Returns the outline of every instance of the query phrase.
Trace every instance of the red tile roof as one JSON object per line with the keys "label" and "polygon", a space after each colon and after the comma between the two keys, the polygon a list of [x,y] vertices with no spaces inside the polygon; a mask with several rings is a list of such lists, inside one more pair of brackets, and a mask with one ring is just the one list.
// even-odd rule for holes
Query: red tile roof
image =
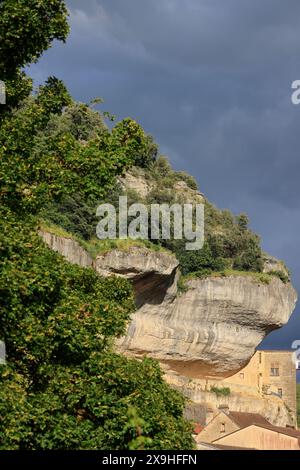
{"label": "red tile roof", "polygon": [[193,434],[197,434],[198,435],[203,429],[203,425],[202,427],[199,423],[195,423],[193,429]]}

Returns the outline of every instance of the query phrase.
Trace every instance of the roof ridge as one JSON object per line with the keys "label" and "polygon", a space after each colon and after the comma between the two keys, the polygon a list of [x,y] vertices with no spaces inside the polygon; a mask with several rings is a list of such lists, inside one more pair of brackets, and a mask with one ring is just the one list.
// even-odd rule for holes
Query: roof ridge
{"label": "roof ridge", "polygon": [[213,441],[212,440],[212,444],[218,444],[218,441],[224,439],[224,438],[239,432],[252,426],[255,426],[275,432],[280,432],[291,437],[297,438],[300,445],[300,431],[299,431],[295,429],[287,428],[275,426],[271,424],[267,425],[253,423],[248,425],[243,428],[235,430],[230,433],[218,438]]}

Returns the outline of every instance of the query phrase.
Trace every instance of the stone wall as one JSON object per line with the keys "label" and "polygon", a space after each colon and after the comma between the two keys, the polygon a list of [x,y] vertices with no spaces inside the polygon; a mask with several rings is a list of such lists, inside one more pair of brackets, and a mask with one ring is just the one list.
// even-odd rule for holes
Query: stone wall
{"label": "stone wall", "polygon": [[[297,421],[296,398],[296,374],[295,365],[292,360],[292,351],[257,351],[247,366],[230,377],[218,380],[212,378],[188,380],[187,378],[166,371],[166,380],[174,387],[179,390],[187,397],[199,406],[200,402],[206,410],[206,425],[218,412],[220,407],[227,407],[232,411],[236,411],[258,413],[262,415],[273,424],[279,426],[296,426]],[[279,375],[271,375],[271,369],[278,369]],[[222,389],[230,389],[229,395],[222,395]],[[219,395],[212,391],[213,387],[220,391]]]}
{"label": "stone wall", "polygon": [[[296,368],[292,358],[292,352],[288,351],[264,351],[256,353],[261,356],[260,373],[262,374],[261,378],[263,390],[263,394],[267,395],[271,394],[272,395],[282,396],[284,402],[295,418],[296,422],[297,407],[296,392]],[[274,374],[278,368],[278,375]]]}

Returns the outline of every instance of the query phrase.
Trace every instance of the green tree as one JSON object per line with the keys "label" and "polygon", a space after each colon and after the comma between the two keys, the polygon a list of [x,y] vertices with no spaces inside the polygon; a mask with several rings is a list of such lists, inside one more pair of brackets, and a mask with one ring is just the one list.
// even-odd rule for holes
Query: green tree
{"label": "green tree", "polygon": [[[34,222],[17,219],[15,215],[6,210],[1,213],[0,280],[1,308],[0,337],[6,341],[8,366],[0,366],[0,449],[130,449],[136,439],[138,443],[154,449],[183,449],[193,447],[189,424],[182,418],[184,400],[164,382],[160,368],[155,362],[147,359],[139,361],[119,356],[111,350],[114,338],[123,334],[130,314],[134,309],[132,288],[128,281],[120,278],[101,278],[92,270],[71,265],[45,246],[36,232]],[[138,421],[143,421],[143,427],[139,430],[131,424],[130,411],[133,407],[136,411]]]}
{"label": "green tree", "polygon": [[[47,139],[52,139],[57,137],[58,135],[70,133],[77,141],[88,141],[95,138],[105,130],[107,130],[102,117],[98,112],[92,109],[87,105],[83,103],[77,103],[73,101],[69,105],[64,108],[62,114],[56,113],[51,116],[47,125],[43,132],[40,135],[41,145],[45,145],[47,143]],[[38,145],[38,139],[35,144]]]}
{"label": "green tree", "polygon": [[238,226],[242,229],[247,229],[249,222],[248,216],[245,214],[241,214],[236,218]]}
{"label": "green tree", "polygon": [[[62,82],[52,76],[39,90],[36,96],[28,96],[30,81],[20,72],[20,68],[39,57],[55,38],[65,40],[68,29],[64,2],[56,0],[5,0],[0,3],[0,71],[10,87],[8,106],[0,121],[0,336],[7,348],[7,365],[0,365],[0,449],[125,449],[140,446],[161,449],[181,449],[193,447],[189,424],[182,418],[184,399],[164,382],[159,366],[154,362],[146,359],[141,362],[114,354],[114,339],[124,334],[128,320],[135,307],[131,285],[122,278],[101,278],[93,270],[71,265],[43,244],[37,232],[37,215],[44,206],[63,202],[68,197],[85,201],[104,197],[115,184],[115,177],[138,160],[145,163],[155,155],[152,144],[142,129],[135,121],[128,119],[118,124],[111,132],[100,125],[100,119],[87,108],[74,103]],[[96,123],[98,129],[90,129]]]}
{"label": "green tree", "polygon": [[[70,105],[70,110],[75,108],[63,83],[51,76],[35,97],[30,97],[17,109],[3,119],[1,127],[0,142],[0,169],[1,185],[0,202],[20,212],[29,211],[37,212],[48,203],[52,201],[60,201],[63,196],[81,193],[84,202],[91,198],[100,200],[107,190],[114,186],[116,176],[122,173],[135,162],[137,155],[143,154],[148,149],[148,138],[141,127],[133,120],[120,121],[112,131],[101,127],[101,132],[95,132],[88,141],[81,142],[81,134],[74,136],[74,122],[68,126],[60,126],[54,131],[49,133],[49,124],[65,116],[61,114],[65,106]],[[88,129],[87,121],[81,121],[86,133]],[[91,112],[86,111],[87,115],[91,116]]]}
{"label": "green tree", "polygon": [[27,78],[21,70],[25,66],[33,62],[36,62],[43,52],[49,48],[54,39],[65,41],[69,30],[67,19],[67,9],[63,0],[1,0],[0,5],[0,78],[6,82],[7,90],[7,107],[0,107],[0,117],[8,110],[17,105],[20,100],[29,95],[31,88],[31,80]]}

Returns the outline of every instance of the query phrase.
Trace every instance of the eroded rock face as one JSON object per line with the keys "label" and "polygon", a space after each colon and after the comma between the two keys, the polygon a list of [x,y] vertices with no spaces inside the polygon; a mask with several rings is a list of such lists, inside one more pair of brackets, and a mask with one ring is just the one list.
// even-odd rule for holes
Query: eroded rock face
{"label": "eroded rock face", "polygon": [[129,279],[133,284],[137,307],[145,304],[154,305],[158,305],[172,301],[176,297],[177,289],[177,281],[179,274],[178,269],[179,263],[175,256],[161,251],[153,251],[146,248],[138,247],[134,247],[128,251],[123,251],[116,249],[104,254],[99,254],[95,260],[80,245],[76,240],[40,230],[39,234],[45,242],[52,250],[57,252],[64,256],[70,263],[85,267],[92,267],[100,275],[106,277],[115,275]]}
{"label": "eroded rock face", "polygon": [[193,421],[205,425],[219,413],[220,408],[227,408],[231,411],[257,413],[263,416],[274,425],[285,427],[286,425],[295,426],[295,422],[293,416],[280,398],[273,396],[260,396],[245,392],[244,394],[238,393],[232,393],[227,396],[218,396],[212,392],[202,390],[186,378],[175,374],[170,374],[165,376],[167,383],[180,392],[189,400],[187,407],[186,416]]}
{"label": "eroded rock face", "polygon": [[146,199],[150,193],[154,186],[154,183],[152,183],[146,179],[142,170],[140,170],[138,175],[135,175],[128,171],[123,178],[119,178],[119,182],[121,185],[122,189],[126,191],[126,190],[130,189],[135,191],[141,198]]}
{"label": "eroded rock face", "polygon": [[177,197],[183,199],[185,202],[190,203],[194,203],[199,204],[204,203],[205,199],[204,195],[197,190],[190,188],[185,181],[179,181],[175,183],[174,188],[175,193]]}
{"label": "eroded rock face", "polygon": [[128,278],[133,282],[139,309],[133,314],[126,336],[118,340],[117,345],[120,351],[137,356],[148,355],[159,360],[164,366],[182,375],[195,378],[210,377],[227,377],[234,374],[248,363],[256,348],[265,336],[273,330],[281,327],[288,321],[294,309],[297,297],[295,290],[290,283],[284,284],[278,277],[273,277],[269,284],[260,283],[252,276],[211,277],[206,279],[195,279],[188,281],[188,291],[177,296],[178,262],[173,255],[137,247],[127,252],[113,250],[92,260],[75,241],[41,232],[42,237],[50,247],[64,255],[70,262],[86,266],[91,266],[100,274],[105,276],[116,275]]}
{"label": "eroded rock face", "polygon": [[161,305],[172,292],[176,293],[176,277],[177,269],[179,264],[175,256],[162,252],[157,252],[144,248],[136,247],[127,252],[119,250],[113,250],[105,254],[97,256],[94,265],[95,270],[102,276],[107,276],[116,275],[124,277],[132,281],[135,292],[137,307],[146,304],[152,305],[155,304]]}
{"label": "eroded rock face", "polygon": [[[161,189],[156,182],[150,175],[146,176],[146,171],[139,168],[135,168],[135,174],[129,171],[122,177],[118,180],[121,186],[124,191],[132,190],[136,192],[138,196],[145,200],[150,194],[152,190],[156,188],[157,190]],[[204,194],[195,189],[190,188],[186,182],[182,180],[179,180],[175,182],[173,187],[165,188],[168,191],[173,195],[178,202],[191,203],[199,204],[204,203],[205,199]]]}
{"label": "eroded rock face", "polygon": [[265,254],[264,255],[264,263],[263,272],[266,273],[276,272],[280,272],[288,278],[286,279],[290,279],[290,274],[283,262],[269,255]]}
{"label": "eroded rock face", "polygon": [[64,256],[70,263],[79,265],[83,267],[91,267],[93,263],[92,257],[82,248],[78,242],[70,238],[59,236],[55,234],[40,230],[39,234],[45,242],[52,250],[57,252]]}
{"label": "eroded rock face", "polygon": [[196,378],[212,376],[228,377],[245,366],[264,337],[273,330],[282,326],[288,321],[295,306],[296,293],[291,284],[284,284],[275,276],[269,284],[260,283],[250,276],[231,276],[224,278],[212,277],[205,279],[196,279],[188,281],[188,291],[178,297],[172,302],[156,306],[145,304],[135,313],[126,336],[120,343],[120,347],[136,354],[149,354],[180,374]]}

